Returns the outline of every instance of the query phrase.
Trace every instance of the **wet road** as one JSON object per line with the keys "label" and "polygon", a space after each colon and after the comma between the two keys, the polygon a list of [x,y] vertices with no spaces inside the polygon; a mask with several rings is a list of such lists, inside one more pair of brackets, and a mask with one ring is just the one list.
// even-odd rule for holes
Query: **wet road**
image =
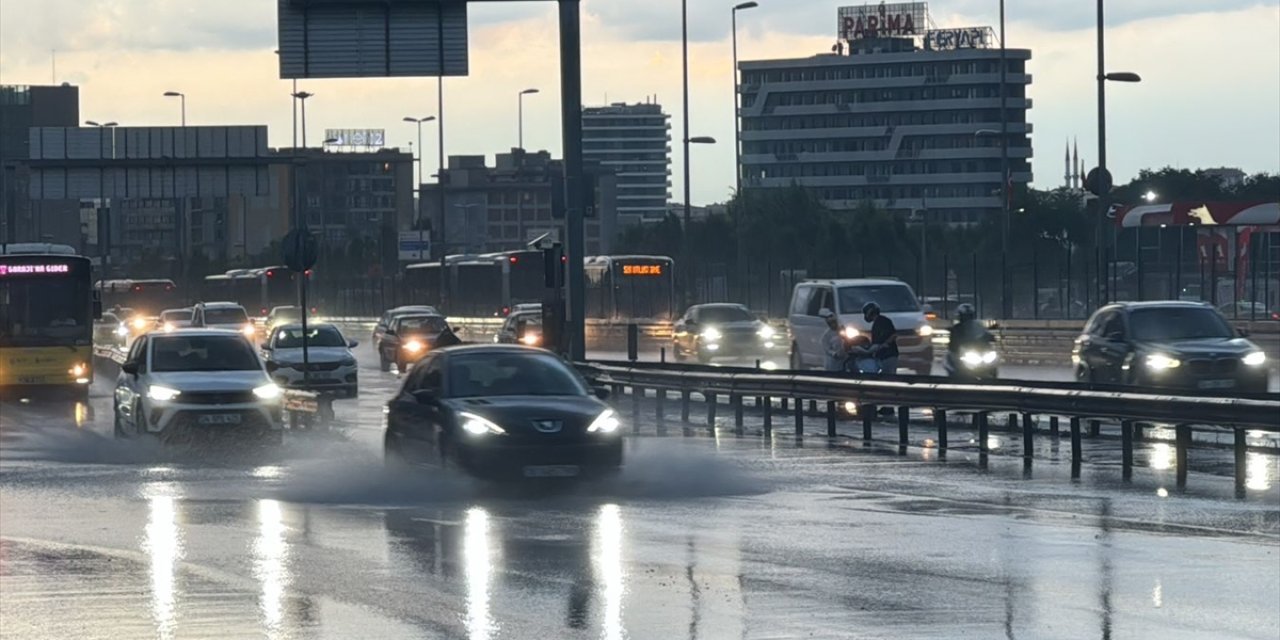
{"label": "wet road", "polygon": [[[495,487],[432,471],[395,476],[380,461],[381,406],[396,385],[395,374],[379,374],[362,346],[362,397],[336,406],[341,426],[332,433],[288,438],[279,450],[172,452],[111,440],[105,381],[99,381],[89,405],[0,403],[0,635],[7,638],[791,638],[1276,638],[1280,633],[1280,501],[1274,456],[1258,453],[1247,500],[1231,500],[1232,482],[1210,465],[1194,470],[1187,493],[1172,490],[1173,472],[1150,447],[1133,483],[1122,486],[1105,442],[1092,446],[1083,480],[1073,483],[1048,449],[1029,478],[1018,460],[995,455],[984,471],[971,448],[959,447],[940,463],[936,449],[916,446],[900,457],[895,448],[811,437],[799,446],[788,432],[737,438],[723,430],[688,438],[645,435],[628,440],[628,467],[617,479],[569,486]],[[996,443],[1017,447],[1002,433]]]}

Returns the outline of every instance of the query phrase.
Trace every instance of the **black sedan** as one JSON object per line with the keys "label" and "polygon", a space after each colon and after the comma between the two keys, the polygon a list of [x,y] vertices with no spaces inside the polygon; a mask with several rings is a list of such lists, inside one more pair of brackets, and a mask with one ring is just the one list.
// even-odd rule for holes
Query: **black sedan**
{"label": "black sedan", "polygon": [[409,366],[418,362],[434,347],[441,334],[449,328],[446,320],[443,316],[432,313],[422,313],[394,317],[381,336],[375,340],[374,346],[379,356],[380,371],[389,371],[392,363],[396,364],[398,371],[402,374],[406,372]]}
{"label": "black sedan", "polygon": [[395,466],[427,463],[455,467],[477,476],[493,479],[573,477],[610,473],[619,469],[624,458],[618,415],[603,402],[604,391],[595,391],[564,361],[550,352],[525,347],[504,345],[473,345],[444,348],[429,354],[408,375],[398,394],[388,404],[384,449],[388,464]]}
{"label": "black sedan", "polygon": [[1072,355],[1077,377],[1081,382],[1252,393],[1266,392],[1268,375],[1265,353],[1255,344],[1241,336],[1214,308],[1201,303],[1174,301],[1111,304],[1099,309],[1088,322],[1081,336],[1076,340]]}

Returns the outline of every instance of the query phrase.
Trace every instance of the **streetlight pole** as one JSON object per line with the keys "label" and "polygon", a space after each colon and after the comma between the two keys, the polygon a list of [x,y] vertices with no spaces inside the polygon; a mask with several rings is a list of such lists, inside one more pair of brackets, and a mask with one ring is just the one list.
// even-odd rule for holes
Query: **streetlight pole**
{"label": "streetlight pole", "polygon": [[[1137,83],[1141,81],[1139,74],[1128,72],[1105,73],[1104,0],[1097,0],[1096,9],[1097,70],[1098,164],[1096,191],[1098,199],[1098,219],[1095,228],[1095,250],[1100,249],[1103,236],[1101,229],[1106,220],[1109,209],[1108,192],[1111,185],[1107,169],[1106,136],[1105,82],[1111,81]],[[1099,303],[1104,302],[1101,293],[1109,279],[1110,264],[1100,264],[1098,269],[1099,287]]]}
{"label": "streetlight pole", "polygon": [[406,116],[402,121],[415,123],[417,128],[417,186],[414,191],[417,195],[417,218],[415,226],[421,228],[422,196],[421,192],[422,178],[422,168],[423,164],[422,159],[423,150],[422,141],[422,124],[436,120],[435,116],[429,116],[418,118]]}
{"label": "streetlight pole", "polygon": [[523,100],[525,96],[539,93],[539,89],[535,88],[530,88],[519,92],[518,97],[518,148],[524,150],[523,135]]}
{"label": "streetlight pole", "polygon": [[181,102],[181,124],[184,128],[186,126],[185,103],[185,94],[180,92],[172,91],[166,91],[163,95],[166,97],[179,97]]}
{"label": "streetlight pole", "polygon": [[737,34],[737,12],[758,7],[758,2],[750,1],[741,3],[733,7],[731,11],[731,22],[734,90],[733,94],[734,108],[734,141],[735,163],[735,194],[739,194],[741,190],[741,150],[740,117],[740,84],[739,80]]}
{"label": "streetlight pole", "polygon": [[306,100],[311,97],[314,97],[314,93],[303,91],[295,92],[292,96],[300,101],[301,127],[301,144],[304,149],[306,148]]}
{"label": "streetlight pole", "polygon": [[687,0],[682,0],[681,6],[682,14],[682,65],[683,115],[683,183],[684,205],[683,220],[687,246],[687,236],[691,219],[691,190],[690,183],[691,175],[690,164],[689,81],[688,46],[688,21]]}
{"label": "streetlight pole", "polygon": [[[97,225],[98,249],[104,276],[107,274],[110,262],[110,249],[109,244],[110,224],[105,191],[105,161],[99,171],[99,204]],[[118,123],[114,121],[99,123],[92,120],[86,120],[85,125],[99,128],[100,133],[99,150],[100,156],[105,142],[106,129],[116,127]]]}
{"label": "streetlight pole", "polygon": [[[1001,182],[1001,218],[1002,252],[1007,260],[1009,250],[1010,218],[1009,214],[1012,185],[1008,148],[1008,124],[1007,103],[1008,99],[1007,82],[1007,55],[1005,25],[1005,0],[1000,0],[999,6],[1000,52],[999,62],[1000,66],[999,82],[1000,110]],[[1010,279],[1006,271],[1002,269],[1002,316],[1007,319],[1012,317],[1012,307]]]}

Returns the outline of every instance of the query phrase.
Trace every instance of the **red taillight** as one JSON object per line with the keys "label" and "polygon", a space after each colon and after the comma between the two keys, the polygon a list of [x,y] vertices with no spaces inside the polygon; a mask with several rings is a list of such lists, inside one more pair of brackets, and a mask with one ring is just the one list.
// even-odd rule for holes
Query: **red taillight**
{"label": "red taillight", "polygon": [[518,258],[516,256],[512,256],[508,259],[511,264],[515,264],[518,262]]}
{"label": "red taillight", "polygon": [[269,271],[265,273],[268,278],[273,278],[275,274],[275,273],[271,271]]}
{"label": "red taillight", "polygon": [[316,307],[312,307],[310,311],[310,313],[315,314],[319,311],[318,310]]}
{"label": "red taillight", "polygon": [[261,314],[264,315],[268,314],[268,309],[264,308],[263,307],[260,311]]}
{"label": "red taillight", "polygon": [[136,286],[132,289],[136,292],[140,292],[142,289],[142,287],[140,286]]}
{"label": "red taillight", "polygon": [[309,270],[305,270],[304,274],[309,277],[312,273],[312,270],[308,269]]}

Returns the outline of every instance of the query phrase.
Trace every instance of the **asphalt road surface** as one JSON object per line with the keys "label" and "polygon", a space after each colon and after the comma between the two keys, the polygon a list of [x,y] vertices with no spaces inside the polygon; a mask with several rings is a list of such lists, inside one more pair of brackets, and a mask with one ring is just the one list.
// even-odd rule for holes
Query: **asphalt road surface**
{"label": "asphalt road surface", "polygon": [[279,449],[243,450],[229,446],[183,452],[110,439],[109,382],[100,379],[87,405],[40,399],[0,402],[0,636],[7,638],[887,638],[1277,638],[1280,633],[1280,490],[1275,454],[1250,453],[1249,497],[1233,500],[1227,453],[1195,448],[1189,489],[1176,492],[1165,443],[1145,443],[1133,483],[1121,484],[1114,441],[1088,442],[1083,479],[1071,482],[1060,442],[1042,437],[1033,472],[999,450],[1021,447],[1010,434],[993,433],[996,455],[981,469],[967,430],[958,426],[944,462],[922,426],[907,453],[846,438],[793,438],[788,416],[768,438],[753,415],[745,437],[699,426],[684,438],[673,417],[670,437],[656,437],[651,404],[644,405],[642,435],[629,438],[627,467],[619,478],[589,483],[492,486],[431,470],[399,475],[384,471],[380,457],[381,407],[398,383],[395,373],[378,373],[371,349],[360,347],[362,397],[337,404],[338,425],[329,433],[291,434]]}

